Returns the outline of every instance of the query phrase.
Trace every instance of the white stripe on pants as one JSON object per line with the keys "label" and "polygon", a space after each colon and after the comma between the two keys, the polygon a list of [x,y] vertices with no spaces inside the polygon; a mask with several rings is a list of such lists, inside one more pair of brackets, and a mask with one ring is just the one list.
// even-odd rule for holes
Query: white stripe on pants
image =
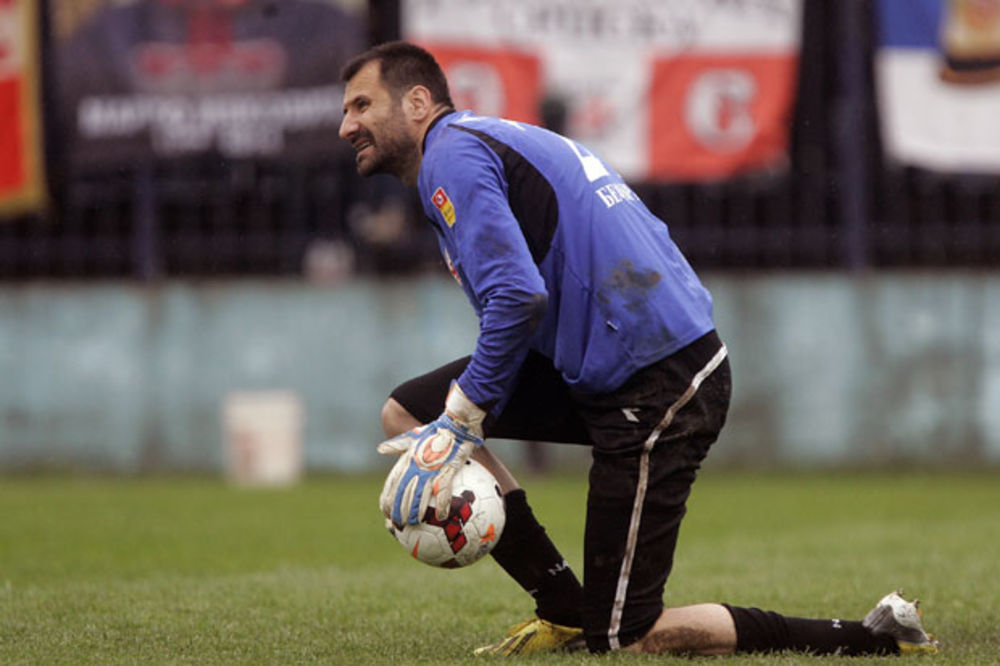
{"label": "white stripe on pants", "polygon": [[664,416],[647,438],[641,455],[636,495],[634,500],[624,556],[618,581],[610,622],[608,634],[610,649],[615,650],[620,648],[618,637],[637,541],[643,506],[648,485],[650,453],[663,431],[669,427],[678,411],[691,400],[704,380],[723,362],[727,355],[727,349],[724,344],[715,355],[694,377],[686,390],[667,410]]}

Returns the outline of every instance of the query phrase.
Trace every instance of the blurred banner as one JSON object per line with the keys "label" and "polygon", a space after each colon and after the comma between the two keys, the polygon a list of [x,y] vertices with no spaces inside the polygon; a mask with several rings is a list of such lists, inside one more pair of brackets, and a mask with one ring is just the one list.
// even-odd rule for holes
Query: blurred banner
{"label": "blurred banner", "polygon": [[214,154],[230,158],[316,155],[343,148],[337,134],[343,100],[338,71],[345,61],[365,46],[366,33],[363,3],[341,0],[91,0],[49,0],[54,27],[55,82],[59,135],[72,161],[111,163],[194,154]]}
{"label": "blurred banner", "polygon": [[43,204],[44,194],[42,171],[41,122],[38,99],[39,83],[38,15],[35,0],[0,0],[0,213],[18,213],[37,209]]}
{"label": "blurred banner", "polygon": [[1000,0],[879,0],[879,47],[876,58],[877,92],[886,154],[897,162],[941,170],[994,172],[1000,169],[1000,7]]}
{"label": "blurred banner", "polygon": [[801,0],[771,0],[767,2],[738,2],[674,0],[512,0],[500,3],[465,0],[404,0],[401,6],[403,36],[430,48],[446,69],[457,106],[485,114],[543,124],[566,133],[597,151],[628,178],[648,180],[697,180],[725,178],[747,170],[784,165],[796,80],[801,30]]}

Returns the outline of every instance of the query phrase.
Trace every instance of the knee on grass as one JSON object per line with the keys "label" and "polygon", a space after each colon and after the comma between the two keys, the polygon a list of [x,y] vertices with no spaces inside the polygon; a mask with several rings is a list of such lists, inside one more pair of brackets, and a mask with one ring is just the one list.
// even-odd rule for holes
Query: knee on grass
{"label": "knee on grass", "polygon": [[711,656],[733,654],[736,646],[736,633],[732,618],[726,608],[717,604],[699,604],[692,606],[664,609],[654,626],[641,638],[624,649],[630,652],[652,654],[673,654]]}

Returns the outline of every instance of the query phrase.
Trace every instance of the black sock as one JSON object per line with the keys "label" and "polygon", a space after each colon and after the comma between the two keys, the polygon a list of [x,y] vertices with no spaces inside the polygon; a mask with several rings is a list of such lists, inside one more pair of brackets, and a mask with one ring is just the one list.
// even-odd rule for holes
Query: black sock
{"label": "black sock", "polygon": [[848,656],[897,654],[899,650],[895,640],[888,636],[875,636],[858,621],[808,619],[789,617],[756,608],[743,608],[723,604],[733,617],[737,634],[737,652],[764,652],[788,650],[821,654],[838,654]]}
{"label": "black sock", "polygon": [[518,489],[505,494],[506,522],[501,538],[491,554],[498,563],[520,586],[531,594],[537,603],[536,614],[541,618],[560,625],[578,627],[582,626],[581,610],[583,603],[583,590],[577,578],[535,517],[527,502],[524,490]]}

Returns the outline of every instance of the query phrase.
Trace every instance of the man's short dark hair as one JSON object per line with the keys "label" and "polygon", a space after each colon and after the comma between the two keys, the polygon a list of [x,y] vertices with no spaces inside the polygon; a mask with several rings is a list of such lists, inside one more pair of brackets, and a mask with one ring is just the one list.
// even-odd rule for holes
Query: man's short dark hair
{"label": "man's short dark hair", "polygon": [[381,79],[386,85],[393,97],[399,98],[415,85],[422,85],[430,91],[433,102],[453,106],[446,78],[443,71],[431,53],[416,45],[405,41],[392,41],[375,46],[351,59],[341,70],[341,80],[347,82],[355,76],[361,68],[370,62],[375,61],[379,63]]}

